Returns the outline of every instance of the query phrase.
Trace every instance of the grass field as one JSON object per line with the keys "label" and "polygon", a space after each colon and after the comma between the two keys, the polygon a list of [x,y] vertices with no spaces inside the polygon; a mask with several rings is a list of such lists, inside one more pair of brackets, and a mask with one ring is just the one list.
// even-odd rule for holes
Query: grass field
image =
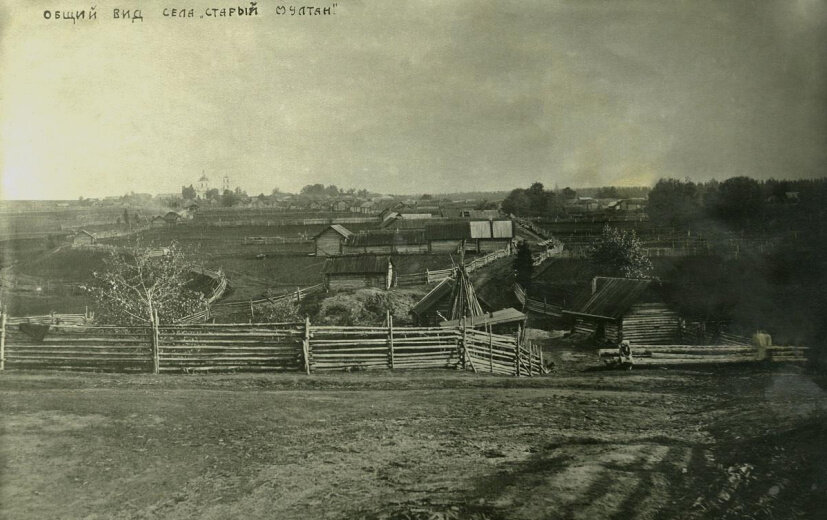
{"label": "grass field", "polygon": [[102,519],[349,518],[380,519],[695,518],[820,518],[827,505],[827,423],[824,416],[827,393],[801,370],[782,367],[773,372],[748,367],[701,371],[580,372],[563,367],[550,377],[518,379],[452,372],[298,375],[135,376],[7,372],[0,375],[0,436],[0,517],[14,519],[68,518]]}

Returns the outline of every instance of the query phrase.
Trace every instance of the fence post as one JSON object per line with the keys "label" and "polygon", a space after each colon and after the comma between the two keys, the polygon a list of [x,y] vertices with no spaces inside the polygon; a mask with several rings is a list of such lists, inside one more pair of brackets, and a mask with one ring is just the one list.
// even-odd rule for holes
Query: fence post
{"label": "fence post", "polygon": [[467,338],[466,333],[466,328],[465,317],[463,317],[461,323],[461,341],[460,356],[461,366],[464,371],[466,368],[466,360],[467,356],[466,345]]}
{"label": "fence post", "polygon": [[389,364],[390,368],[392,371],[394,368],[394,353],[393,330],[393,317],[388,309],[387,313],[388,333]]}
{"label": "fence post", "polygon": [[250,319],[249,323],[251,324],[253,323],[254,315],[254,311],[253,302],[251,298],[249,303],[250,309]]}
{"label": "fence post", "polygon": [[515,361],[516,377],[520,377],[521,373],[520,366],[520,345],[521,327],[522,326],[518,325],[518,329],[516,333],[515,340]]}
{"label": "fence post", "polygon": [[307,375],[310,375],[311,370],[310,365],[310,320],[308,315],[305,321],[305,327],[304,336],[302,344],[305,369]]}
{"label": "fence post", "polygon": [[160,370],[159,342],[158,323],[158,317],[157,310],[153,310],[151,324],[152,340],[153,372],[155,374],[159,374]]}
{"label": "fence post", "polygon": [[0,308],[0,371],[3,371],[5,368],[5,347],[6,325],[6,312],[5,308]]}
{"label": "fence post", "polygon": [[493,342],[492,329],[491,324],[488,324],[489,346],[489,360],[490,372],[493,373]]}

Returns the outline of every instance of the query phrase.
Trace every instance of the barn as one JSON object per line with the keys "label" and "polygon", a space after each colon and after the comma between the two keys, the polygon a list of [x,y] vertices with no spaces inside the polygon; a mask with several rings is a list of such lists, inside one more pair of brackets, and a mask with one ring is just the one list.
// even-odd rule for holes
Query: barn
{"label": "barn", "polygon": [[425,237],[428,242],[430,252],[454,252],[458,251],[463,241],[466,241],[466,250],[471,246],[471,236],[470,227],[468,222],[456,222],[454,223],[437,223],[425,225]]}
{"label": "barn", "polygon": [[315,252],[316,256],[333,256],[343,254],[343,245],[346,240],[354,235],[342,225],[334,224],[327,227],[313,238],[315,245]]}
{"label": "barn", "polygon": [[677,342],[680,338],[681,325],[679,316],[666,304],[659,284],[651,280],[599,277],[592,279],[591,287],[580,296],[571,310],[564,310],[563,314],[575,318],[574,332],[592,335],[597,343],[616,344],[623,340],[627,340],[634,344],[669,344]]}
{"label": "barn", "polygon": [[80,230],[77,234],[73,236],[72,243],[72,247],[77,247],[90,246],[95,244],[96,240],[96,236],[93,234],[85,230]]}
{"label": "barn", "polygon": [[420,230],[406,230],[389,230],[355,234],[350,237],[344,242],[343,249],[344,254],[354,254],[377,253],[381,254],[402,253],[428,253],[428,245],[424,238],[424,232]]}
{"label": "barn", "polygon": [[480,253],[485,253],[503,249],[509,246],[514,236],[514,228],[511,220],[484,220],[482,221],[466,221],[462,222],[425,224],[425,236],[428,241],[430,252],[449,252],[458,251],[461,243],[465,240],[465,250]]}
{"label": "barn", "polygon": [[150,223],[151,227],[156,228],[163,228],[168,226],[167,222],[164,218],[163,216],[158,215],[154,217],[153,217]]}
{"label": "barn", "polygon": [[477,252],[486,253],[503,249],[509,246],[514,236],[513,224],[511,220],[491,220],[487,221],[473,221],[469,223],[470,227],[471,238],[476,242]]}
{"label": "barn", "polygon": [[341,256],[328,259],[323,270],[326,288],[330,290],[349,290],[365,288],[375,288],[388,289],[393,285],[394,273],[393,264],[389,256],[362,255],[358,256]]}

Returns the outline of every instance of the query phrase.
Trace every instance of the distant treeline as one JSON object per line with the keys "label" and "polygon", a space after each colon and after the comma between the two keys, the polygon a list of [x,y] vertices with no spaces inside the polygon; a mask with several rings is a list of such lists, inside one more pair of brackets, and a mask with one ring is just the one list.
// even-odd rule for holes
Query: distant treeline
{"label": "distant treeline", "polygon": [[720,182],[714,180],[702,183],[695,183],[689,180],[661,179],[650,192],[647,212],[651,220],[678,227],[682,227],[706,220],[715,220],[743,228],[760,228],[770,218],[776,218],[780,208],[796,207],[796,213],[815,216],[823,213],[827,199],[827,178],[808,180],[774,180],[760,181],[747,177],[739,176]]}

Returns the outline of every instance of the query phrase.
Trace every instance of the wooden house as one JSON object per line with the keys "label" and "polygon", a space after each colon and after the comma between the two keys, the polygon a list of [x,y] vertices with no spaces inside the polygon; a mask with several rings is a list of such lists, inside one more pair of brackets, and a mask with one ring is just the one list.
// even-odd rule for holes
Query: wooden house
{"label": "wooden house", "polygon": [[328,259],[323,271],[326,288],[330,290],[349,290],[365,288],[375,288],[388,289],[393,285],[394,273],[393,264],[389,256],[362,255],[358,256],[341,256]]}
{"label": "wooden house", "polygon": [[614,345],[625,339],[633,344],[668,344],[677,342],[680,337],[680,318],[666,303],[661,294],[661,287],[655,281],[620,278],[595,277],[592,281],[590,289],[578,298],[571,310],[564,310],[563,314],[575,318],[574,332],[585,333],[593,336],[596,342]]}
{"label": "wooden house", "polygon": [[182,218],[180,214],[174,211],[169,211],[161,218],[165,221],[167,225],[172,226],[176,225]]}
{"label": "wooden house", "polygon": [[157,215],[156,216],[152,218],[150,222],[150,226],[153,228],[163,228],[168,226],[167,222],[164,218],[163,216]]}
{"label": "wooden house", "polygon": [[351,204],[350,202],[346,200],[341,199],[334,201],[331,205],[331,210],[334,212],[347,212],[350,210]]}
{"label": "wooden house", "polygon": [[346,240],[354,235],[343,226],[334,223],[312,238],[315,244],[315,252],[316,256],[331,256],[343,254],[343,245]]}
{"label": "wooden house", "polygon": [[96,236],[93,234],[85,230],[81,230],[73,236],[72,243],[72,247],[76,247],[91,246],[96,243]]}
{"label": "wooden house", "polygon": [[468,222],[457,222],[453,223],[425,223],[425,237],[428,242],[430,252],[457,252],[464,240],[466,244],[466,249],[470,248],[473,249],[471,242],[471,231]]}
{"label": "wooden house", "polygon": [[420,230],[390,230],[374,231],[367,233],[354,234],[343,243],[343,254],[356,254],[377,253],[382,254],[403,253],[428,253],[428,245],[424,238],[424,232]]}
{"label": "wooden house", "polygon": [[359,205],[357,212],[364,214],[375,214],[377,211],[376,207],[376,203],[372,201],[367,201]]}

